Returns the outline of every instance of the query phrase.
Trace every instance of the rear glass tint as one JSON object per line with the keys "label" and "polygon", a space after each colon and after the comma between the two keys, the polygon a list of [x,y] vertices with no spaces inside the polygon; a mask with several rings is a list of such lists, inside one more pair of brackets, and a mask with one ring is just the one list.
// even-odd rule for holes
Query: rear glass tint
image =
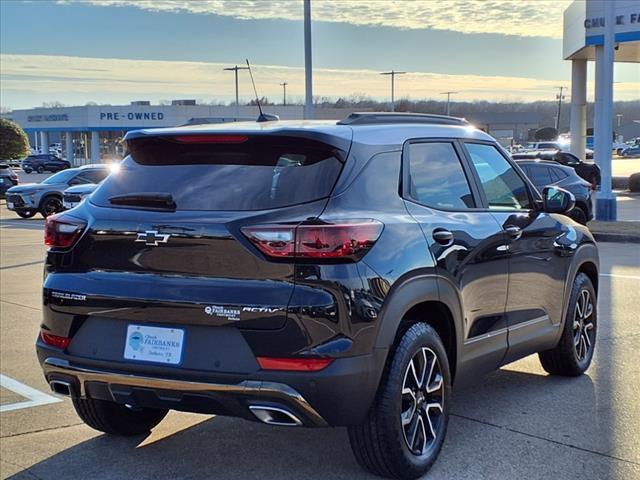
{"label": "rear glass tint", "polygon": [[125,159],[119,172],[110,176],[94,194],[91,201],[97,205],[114,207],[109,199],[116,196],[138,193],[171,194],[177,210],[262,210],[300,204],[328,197],[342,169],[341,153],[332,147],[317,141],[292,137],[269,136],[234,139],[234,143],[187,143],[164,137],[137,138],[128,141],[129,157]]}

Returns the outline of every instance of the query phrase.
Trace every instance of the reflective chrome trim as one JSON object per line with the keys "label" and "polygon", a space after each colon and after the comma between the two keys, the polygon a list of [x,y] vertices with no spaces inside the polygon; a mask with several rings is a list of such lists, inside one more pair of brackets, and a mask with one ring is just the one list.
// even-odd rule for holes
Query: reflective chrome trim
{"label": "reflective chrome trim", "polygon": [[85,383],[93,381],[105,383],[109,385],[122,385],[146,388],[153,388],[186,392],[198,392],[205,393],[209,392],[234,394],[250,397],[255,397],[260,400],[269,400],[282,401],[294,406],[302,411],[311,421],[314,426],[327,426],[326,422],[301,394],[291,387],[285,384],[252,380],[246,380],[236,384],[224,384],[195,382],[142,376],[133,374],[104,371],[71,365],[68,361],[56,358],[50,357],[43,362],[44,375],[48,378],[53,374],[59,374],[71,376],[77,379],[79,386],[79,392],[80,398],[86,396]]}
{"label": "reflective chrome trim", "polygon": [[[484,334],[480,336],[473,337],[465,341],[463,345],[468,345],[480,341],[489,339],[498,335],[504,334],[510,332],[539,323],[544,322],[550,322],[549,315],[543,315],[533,319],[522,322],[509,327],[503,328]],[[557,328],[561,325],[559,324],[550,324],[550,326]]]}
{"label": "reflective chrome trim", "polygon": [[[252,405],[248,407],[254,415],[262,422],[270,425],[289,426],[300,426],[304,423],[293,414],[287,410],[280,408],[270,406]],[[270,412],[276,412],[284,415],[292,421],[289,422],[276,421]]]}
{"label": "reflective chrome trim", "polygon": [[471,344],[482,340],[486,340],[491,338],[502,334],[506,334],[508,330],[507,328],[503,328],[496,330],[482,335],[473,337],[464,342],[465,345]]}
{"label": "reflective chrome trim", "polygon": [[[524,322],[519,323],[509,327],[508,328],[509,331],[518,330],[516,329],[522,328],[546,321],[550,321],[550,319],[548,315],[542,315],[542,316],[531,319]],[[557,326],[559,325],[555,325],[553,326]]]}

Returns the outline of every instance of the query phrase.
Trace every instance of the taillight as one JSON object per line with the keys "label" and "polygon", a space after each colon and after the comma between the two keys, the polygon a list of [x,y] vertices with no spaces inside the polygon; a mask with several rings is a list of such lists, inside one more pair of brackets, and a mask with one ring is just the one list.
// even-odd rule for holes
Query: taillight
{"label": "taillight", "polygon": [[77,242],[87,224],[79,219],[63,214],[57,214],[47,217],[44,230],[44,242],[46,246],[57,248],[70,248]]}
{"label": "taillight", "polygon": [[353,220],[334,223],[327,222],[320,224],[303,224],[296,226],[269,225],[241,228],[243,234],[259,249],[266,255],[275,258],[293,258],[336,261],[341,260],[357,261],[372,248],[382,232],[383,224],[375,220]]}
{"label": "taillight", "polygon": [[258,365],[259,363],[261,369],[266,370],[295,371],[303,371],[307,372],[312,371],[318,371],[327,367],[334,359],[328,358],[283,358],[261,357],[257,357]]}
{"label": "taillight", "polygon": [[43,342],[48,345],[51,346],[62,349],[66,349],[69,345],[71,341],[71,338],[53,335],[44,331],[40,331],[40,336]]}

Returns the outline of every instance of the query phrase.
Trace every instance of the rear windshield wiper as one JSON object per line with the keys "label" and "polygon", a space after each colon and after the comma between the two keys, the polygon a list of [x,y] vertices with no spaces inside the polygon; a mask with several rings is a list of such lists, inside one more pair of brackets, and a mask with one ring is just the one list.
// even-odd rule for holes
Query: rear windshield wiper
{"label": "rear windshield wiper", "polygon": [[171,194],[163,193],[141,192],[143,193],[132,193],[113,196],[109,198],[109,202],[114,205],[130,206],[147,209],[158,210],[165,210],[176,211],[176,205]]}

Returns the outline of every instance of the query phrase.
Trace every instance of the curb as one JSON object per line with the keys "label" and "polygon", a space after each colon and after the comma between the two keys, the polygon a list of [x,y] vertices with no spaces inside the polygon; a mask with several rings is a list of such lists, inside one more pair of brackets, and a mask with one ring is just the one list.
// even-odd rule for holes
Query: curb
{"label": "curb", "polygon": [[602,232],[591,232],[597,242],[606,242],[623,243],[627,243],[640,244],[640,236],[631,234],[604,233]]}

